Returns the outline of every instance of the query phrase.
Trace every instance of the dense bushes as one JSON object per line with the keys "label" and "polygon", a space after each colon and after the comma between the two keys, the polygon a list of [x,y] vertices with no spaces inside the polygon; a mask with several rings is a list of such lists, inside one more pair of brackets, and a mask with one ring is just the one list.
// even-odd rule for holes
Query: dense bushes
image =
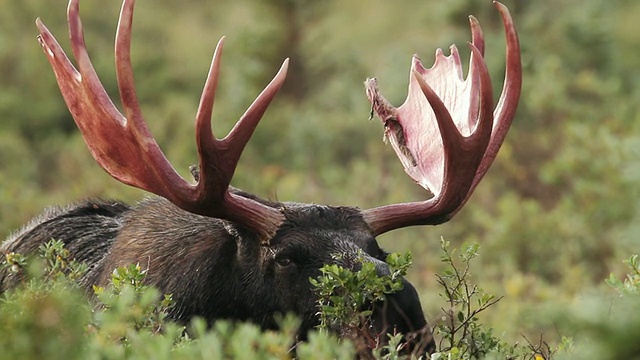
{"label": "dense bushes", "polygon": [[[0,325],[3,330],[2,340],[3,356],[10,358],[157,358],[190,358],[277,359],[295,357],[301,359],[347,359],[355,356],[394,359],[404,358],[399,334],[372,345],[368,325],[369,312],[360,310],[362,306],[402,287],[400,280],[411,264],[411,255],[391,254],[387,260],[392,270],[389,275],[377,277],[374,265],[366,262],[356,273],[335,265],[324,266],[320,277],[310,280],[318,296],[318,309],[321,321],[317,331],[310,335],[307,342],[295,343],[297,320],[289,316],[282,318],[280,331],[262,331],[254,325],[217,321],[210,330],[202,319],[194,319],[189,326],[183,327],[166,320],[166,310],[172,306],[171,294],[160,295],[154,288],[143,285],[145,274],[138,265],[115,269],[108,288],[94,287],[95,299],[89,302],[75,282],[86,269],[86,265],[70,260],[62,242],[52,241],[40,247],[40,257],[26,259],[22,254],[8,253],[0,266],[22,280],[17,287],[0,296]],[[485,294],[469,280],[470,261],[477,255],[477,246],[467,247],[456,261],[448,243],[443,242],[443,260],[450,267],[440,279],[443,286],[443,297],[452,307],[443,313],[444,320],[436,328],[441,350],[432,358],[480,358],[487,354],[529,354],[529,348],[519,352],[517,347],[508,347],[478,322],[477,315],[496,302],[491,295]],[[327,329],[344,329],[337,332]]]}
{"label": "dense bushes", "polygon": [[[318,296],[318,309],[321,323],[305,342],[295,342],[298,320],[291,316],[282,316],[279,331],[262,331],[253,324],[218,321],[210,329],[202,319],[194,319],[187,328],[167,321],[166,312],[172,305],[171,294],[160,295],[156,289],[144,285],[145,274],[138,265],[115,269],[109,287],[95,287],[93,300],[88,299],[75,282],[86,269],[86,265],[70,260],[61,242],[52,241],[40,247],[40,256],[27,259],[22,254],[7,253],[0,266],[22,280],[17,287],[0,295],[1,358],[99,359],[165,359],[227,358],[232,359],[349,359],[355,357],[385,359],[403,359],[400,334],[372,345],[367,323],[370,312],[359,310],[363,304],[402,287],[398,281],[412,263],[410,255],[391,254],[387,260],[392,270],[388,276],[378,277],[372,265],[355,272],[333,265],[323,267],[321,276],[310,280]],[[499,298],[485,292],[471,279],[472,261],[478,256],[479,246],[475,244],[463,247],[459,252],[443,239],[440,259],[447,266],[438,279],[441,297],[446,304],[433,328],[439,349],[430,359],[612,359],[631,358],[640,351],[635,340],[640,332],[640,265],[637,254],[626,261],[631,271],[622,281],[611,275],[607,282],[620,293],[616,299],[609,294],[595,293],[581,300],[580,306],[570,309],[556,307],[545,310],[546,317],[555,321],[563,341],[550,344],[542,337],[535,342],[523,337],[523,342],[510,345],[480,320],[481,313],[491,307],[498,307]],[[330,328],[344,330],[328,332]]]}
{"label": "dense bushes", "polygon": [[[290,357],[297,324],[296,318],[283,318],[281,332],[263,332],[252,324],[236,324],[220,321],[209,331],[204,321],[195,319],[188,329],[165,320],[166,311],[171,305],[171,295],[160,296],[156,289],[143,285],[144,275],[139,266],[134,265],[114,270],[110,287],[94,288],[96,299],[90,303],[74,282],[75,274],[84,271],[83,265],[68,261],[62,243],[53,241],[41,248],[41,256],[27,261],[18,254],[9,254],[1,266],[10,268],[13,273],[24,276],[23,283],[15,289],[2,294],[0,300],[0,326],[2,330],[0,341],[3,351],[0,358],[95,359],[192,359],[196,358],[277,359]],[[347,358],[353,351],[349,344],[341,344],[327,334],[312,335],[309,343],[299,345],[297,351],[300,358],[314,358],[315,351],[323,351],[327,358]]]}

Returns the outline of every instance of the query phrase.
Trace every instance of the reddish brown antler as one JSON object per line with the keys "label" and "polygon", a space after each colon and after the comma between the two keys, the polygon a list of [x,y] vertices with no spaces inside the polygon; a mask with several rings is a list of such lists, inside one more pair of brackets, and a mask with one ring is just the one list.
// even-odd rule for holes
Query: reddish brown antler
{"label": "reddish brown antler", "polygon": [[288,60],[285,60],[279,72],[252,104],[226,137],[220,140],[215,138],[211,129],[211,117],[219,70],[223,39],[217,45],[201,99],[196,120],[196,136],[200,168],[199,181],[195,184],[188,183],[174,169],[166,158],[153,138],[142,116],[135,92],[130,55],[131,28],[134,0],[124,0],[119,20],[115,47],[117,75],[120,93],[125,115],[121,114],[114,105],[100,82],[87,54],[79,13],[78,0],[70,0],[68,8],[68,19],[72,49],[77,61],[78,70],[73,66],[54,37],[38,18],[36,22],[40,32],[39,40],[52,66],[63,96],[93,156],[110,175],[122,182],[151,192],[164,197],[185,210],[202,215],[232,220],[252,230],[264,239],[270,238],[285,218],[279,211],[247,198],[228,192],[229,185],[242,151],[269,104],[283,83],[287,72]]}
{"label": "reddish brown antler", "polygon": [[412,61],[408,98],[400,108],[394,108],[378,92],[376,79],[370,79],[365,83],[366,91],[374,110],[385,125],[385,137],[389,140],[408,174],[423,187],[432,192],[434,196],[427,201],[384,206],[363,211],[365,218],[375,235],[397,228],[414,225],[439,224],[451,218],[465,203],[490,166],[500,147],[513,119],[520,94],[522,76],[519,45],[516,30],[507,8],[498,2],[494,2],[502,17],[506,33],[507,52],[506,59],[506,75],[502,94],[494,111],[491,83],[484,59],[484,38],[476,18],[470,17],[472,37],[469,74],[464,81],[459,54],[455,46],[451,46],[451,56],[445,56],[438,48],[434,65],[426,70],[415,55]]}

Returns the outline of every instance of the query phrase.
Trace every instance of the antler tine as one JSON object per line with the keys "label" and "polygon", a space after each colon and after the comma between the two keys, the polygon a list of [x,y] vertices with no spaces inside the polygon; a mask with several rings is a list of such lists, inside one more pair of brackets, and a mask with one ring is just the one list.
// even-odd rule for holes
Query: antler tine
{"label": "antler tine", "polygon": [[492,136],[471,188],[472,192],[491,165],[497,154],[504,140],[514,118],[521,92],[522,80],[522,73],[520,47],[515,25],[507,7],[499,2],[493,1],[494,5],[501,14],[506,35],[506,64],[505,77],[502,92],[494,111],[494,122]]}
{"label": "antler tine", "polygon": [[79,13],[78,0],[70,0],[68,8],[68,20],[72,47],[79,69],[75,69],[54,37],[38,18],[36,22],[40,32],[39,40],[51,64],[63,96],[93,156],[108,173],[120,181],[164,197],[185,210],[202,215],[222,218],[234,221],[252,230],[263,239],[268,239],[273,235],[284,218],[279,211],[242,196],[231,194],[228,189],[230,181],[241,153],[259,120],[286,77],[287,60],[274,79],[257,98],[232,131],[243,135],[216,140],[211,130],[211,116],[218,75],[223,38],[218,42],[197,115],[197,141],[200,158],[201,175],[198,184],[190,184],[177,173],[163,154],[147,126],[140,110],[134,87],[130,51],[132,17],[135,0],[124,0],[121,11],[116,38],[116,70],[120,93],[126,117],[122,115],[113,104],[100,82],[87,53]]}
{"label": "antler tine", "polygon": [[[200,176],[199,189],[203,194],[223,183],[229,184],[241,155],[242,151],[252,135],[256,127],[273,98],[284,82],[288,67],[288,58],[284,61],[280,69],[272,80],[258,96],[224,139],[216,140],[213,135],[210,122],[219,65],[219,54],[222,49],[222,39],[216,49],[209,76],[206,82],[198,111],[196,123],[196,135],[200,158]],[[203,199],[210,197],[202,195]]]}
{"label": "antler tine", "polygon": [[461,209],[493,161],[512,121],[520,94],[521,76],[520,54],[516,30],[507,8],[502,4],[494,2],[502,17],[506,31],[507,45],[507,74],[499,102],[494,112],[491,82],[483,56],[484,40],[480,26],[475,18],[469,17],[472,35],[470,67],[467,79],[463,80],[459,55],[455,46],[451,46],[451,55],[445,57],[440,49],[436,53],[436,59],[432,68],[426,70],[417,58],[413,58],[408,98],[400,108],[393,107],[378,92],[376,79],[370,79],[365,82],[366,91],[375,111],[384,123],[386,136],[394,148],[406,171],[414,180],[435,195],[427,201],[388,205],[366,210],[362,214],[375,235],[397,228],[414,225],[434,225],[447,221]]}

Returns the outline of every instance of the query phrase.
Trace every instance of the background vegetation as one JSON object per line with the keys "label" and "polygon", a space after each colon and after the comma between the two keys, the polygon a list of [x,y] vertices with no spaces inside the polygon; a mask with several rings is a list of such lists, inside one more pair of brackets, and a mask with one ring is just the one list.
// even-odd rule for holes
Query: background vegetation
{"label": "background vegetation", "polygon": [[[567,308],[595,316],[603,306],[588,301],[594,292],[617,297],[604,282],[611,272],[619,276],[627,271],[622,260],[640,251],[638,242],[640,155],[640,46],[639,2],[631,0],[602,1],[596,0],[505,0],[518,26],[523,54],[524,80],[523,93],[516,119],[496,162],[463,211],[443,227],[401,229],[381,237],[381,244],[390,251],[412,251],[414,265],[407,275],[420,291],[427,317],[436,324],[446,302],[438,296],[437,274],[446,267],[439,259],[441,236],[456,245],[475,241],[482,245],[472,276],[488,292],[505,298],[484,312],[481,319],[499,335],[514,341],[543,338],[559,344],[564,336],[582,337],[581,333],[567,334],[555,312]],[[292,64],[286,86],[275,101],[246,149],[233,185],[273,199],[367,207],[425,198],[427,194],[405,175],[394,153],[381,142],[381,125],[367,120],[370,110],[361,86],[365,77],[378,76],[383,92],[397,105],[405,99],[410,56],[417,52],[428,65],[435,49],[455,43],[466,56],[468,36],[467,15],[474,14],[483,26],[487,40],[487,59],[495,84],[501,83],[504,64],[504,41],[500,18],[489,0],[416,1],[256,0],[223,1],[139,0],[134,21],[133,58],[137,88],[148,123],[173,165],[186,176],[196,158],[192,120],[213,49],[220,35],[227,35],[222,77],[214,115],[214,132],[224,135],[287,56]],[[0,230],[4,237],[49,205],[68,203],[86,197],[118,198],[134,202],[146,195],[115,182],[98,167],[89,154],[63,102],[49,66],[36,41],[35,17],[41,17],[67,50],[65,0],[0,0],[0,159]],[[89,50],[96,68],[109,92],[116,98],[112,45],[119,3],[82,0],[81,9]]]}

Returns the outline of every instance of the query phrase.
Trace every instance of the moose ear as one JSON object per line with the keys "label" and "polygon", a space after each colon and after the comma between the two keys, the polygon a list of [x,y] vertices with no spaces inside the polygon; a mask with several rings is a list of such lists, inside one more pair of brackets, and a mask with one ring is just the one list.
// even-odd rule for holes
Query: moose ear
{"label": "moose ear", "polygon": [[270,208],[277,209],[284,214],[285,210],[283,204],[279,202],[271,201],[260,197],[256,195],[231,186],[229,186],[229,192],[237,196],[254,201]]}
{"label": "moose ear", "polygon": [[375,112],[384,124],[385,134],[402,163],[407,174],[420,185],[432,193],[433,197],[427,201],[389,205],[364,211],[363,215],[375,235],[397,228],[414,225],[438,224],[447,221],[461,209],[494,160],[514,117],[521,90],[522,74],[519,42],[514,24],[506,6],[493,2],[502,16],[506,34],[506,72],[503,91],[494,110],[492,85],[484,58],[484,38],[478,21],[470,16],[470,24],[472,37],[469,74],[464,79],[460,57],[456,47],[452,46],[450,55],[446,57],[440,49],[436,50],[435,62],[431,68],[425,68],[416,56],[412,60],[407,100],[399,108],[395,108],[379,93],[376,79],[368,79],[365,83],[366,93]]}

